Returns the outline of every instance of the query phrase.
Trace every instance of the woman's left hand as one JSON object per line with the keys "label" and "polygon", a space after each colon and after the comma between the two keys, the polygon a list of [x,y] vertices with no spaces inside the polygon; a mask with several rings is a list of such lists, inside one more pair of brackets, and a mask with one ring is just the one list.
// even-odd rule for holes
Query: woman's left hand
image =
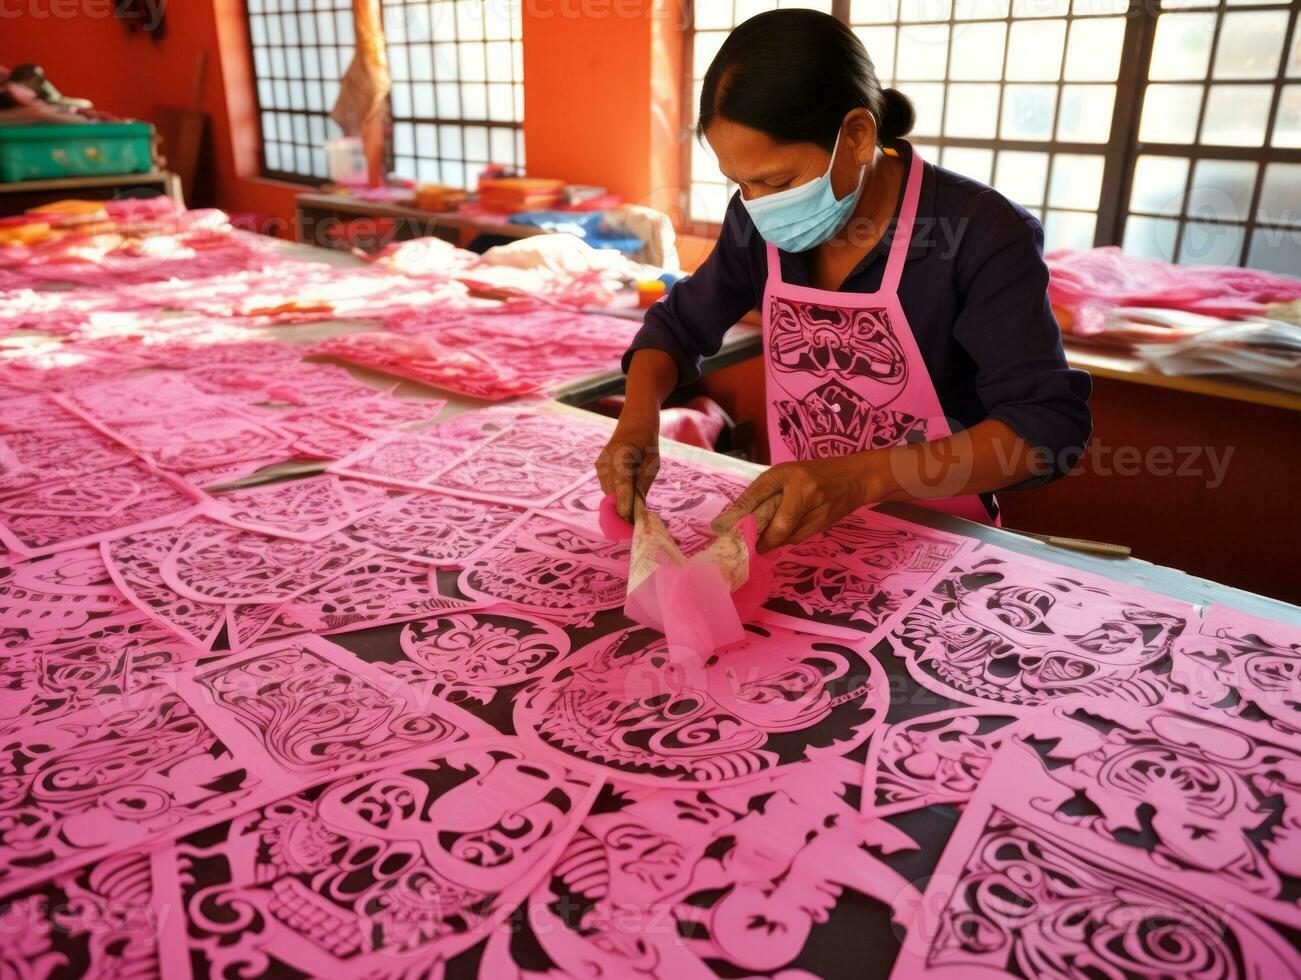
{"label": "woman's left hand", "polygon": [[729,530],[746,515],[754,514],[760,535],[756,550],[763,553],[787,544],[795,544],[835,524],[848,514],[864,505],[881,500],[887,483],[868,452],[830,459],[789,462],[773,466],[756,478],[734,503],[715,518],[711,525],[718,534]]}

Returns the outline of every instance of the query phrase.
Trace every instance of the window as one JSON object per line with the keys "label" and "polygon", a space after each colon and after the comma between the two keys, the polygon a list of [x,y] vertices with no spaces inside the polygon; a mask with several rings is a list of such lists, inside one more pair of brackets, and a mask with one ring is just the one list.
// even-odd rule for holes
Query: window
{"label": "window", "polygon": [[326,179],[325,140],[343,135],[329,115],[338,94],[339,80],[351,61],[355,36],[351,0],[248,0],[248,19],[258,108],[262,135],[262,170],[265,175],[300,182]]}
{"label": "window", "polygon": [[[1185,263],[1245,264],[1295,273],[1301,266],[1301,215],[1297,215],[1295,189],[1301,181],[1301,50],[1296,5],[1283,0],[1165,0],[1162,6],[1110,0],[832,0],[819,6],[846,21],[865,43],[883,85],[898,87],[914,101],[918,116],[912,139],[922,156],[998,188],[1043,220],[1046,249],[1123,243],[1127,251]],[[775,4],[696,0],[690,53],[694,119],[703,73],[731,25]],[[699,220],[719,222],[733,189],[721,179],[707,146],[691,150],[688,214]]]}
{"label": "window", "polygon": [[1301,180],[1301,50],[1297,4],[1230,0],[1228,7],[1200,0],[1167,0],[1155,19],[1150,62],[1138,117],[1137,149],[1130,176],[1122,243],[1128,252],[1191,264],[1242,264],[1296,275],[1301,269],[1301,213],[1297,212]]}
{"label": "window", "polygon": [[524,165],[521,4],[504,0],[384,0],[384,25],[393,84],[390,99],[393,119],[392,150],[394,172],[402,176],[471,189],[477,185],[479,174],[487,164]]}
{"label": "window", "polygon": [[[692,16],[693,29],[688,31],[688,51],[685,57],[690,63],[689,77],[691,81],[690,101],[686,109],[688,126],[694,127],[705,72],[731,28],[753,15],[771,9],[796,7],[817,9],[827,13],[833,13],[833,0],[802,2],[795,0],[694,0]],[[695,139],[693,128],[686,162],[689,178],[686,212],[690,220],[721,224],[729,200],[737,188],[720,174],[715,157],[705,141]]]}
{"label": "window", "polygon": [[[392,79],[390,156],[394,173],[419,180],[473,188],[486,164],[524,165],[521,4],[512,0],[382,0],[383,22]],[[329,115],[339,92],[339,81],[352,59],[355,39],[351,0],[246,0],[262,140],[262,171],[267,176],[313,183],[327,178],[324,141],[343,135]]]}

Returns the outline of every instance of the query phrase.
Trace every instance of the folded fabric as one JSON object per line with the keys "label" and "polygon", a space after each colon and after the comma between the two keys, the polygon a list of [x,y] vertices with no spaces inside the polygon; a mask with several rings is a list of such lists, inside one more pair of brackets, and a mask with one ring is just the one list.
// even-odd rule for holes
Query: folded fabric
{"label": "folded fabric", "polygon": [[625,614],[634,621],[664,633],[670,657],[676,662],[706,655],[746,639],[743,624],[768,597],[773,577],[773,563],[756,552],[757,527],[750,515],[705,548],[688,557],[683,554],[657,514],[638,499],[634,525],[619,517],[613,495],[607,495],[600,508],[600,526],[609,538],[633,541]]}

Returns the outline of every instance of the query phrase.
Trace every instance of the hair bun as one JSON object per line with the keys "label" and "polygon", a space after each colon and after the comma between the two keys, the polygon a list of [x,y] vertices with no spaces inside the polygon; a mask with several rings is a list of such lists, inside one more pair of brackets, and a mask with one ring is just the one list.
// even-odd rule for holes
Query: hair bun
{"label": "hair bun", "polygon": [[878,124],[878,139],[883,143],[888,143],[908,135],[912,131],[915,121],[915,111],[912,103],[903,93],[893,88],[885,88],[882,93],[883,99],[883,109],[881,118]]}

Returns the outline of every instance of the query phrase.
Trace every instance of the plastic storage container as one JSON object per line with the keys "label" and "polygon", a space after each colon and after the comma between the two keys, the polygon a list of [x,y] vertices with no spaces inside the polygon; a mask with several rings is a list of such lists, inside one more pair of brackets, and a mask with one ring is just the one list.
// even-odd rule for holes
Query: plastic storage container
{"label": "plastic storage container", "polygon": [[152,170],[152,126],[142,122],[120,123],[50,124],[6,126],[0,127],[0,182],[10,182],[92,176],[144,173]]}

